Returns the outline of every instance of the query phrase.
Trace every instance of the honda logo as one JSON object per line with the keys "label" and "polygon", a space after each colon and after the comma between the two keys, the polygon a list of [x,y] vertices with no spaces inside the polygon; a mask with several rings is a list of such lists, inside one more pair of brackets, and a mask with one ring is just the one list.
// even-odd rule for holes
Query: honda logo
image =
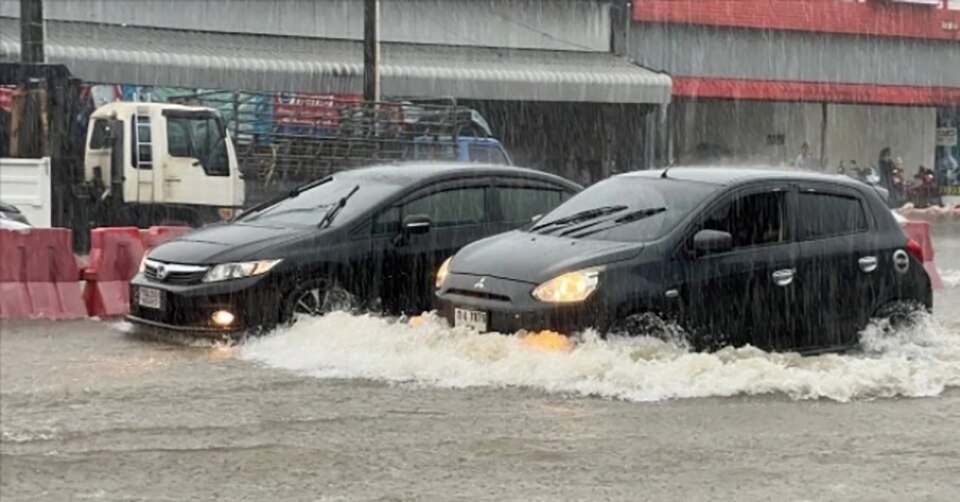
{"label": "honda logo", "polygon": [[485,283],[486,277],[482,277],[477,283],[475,283],[473,287],[476,289],[485,289]]}

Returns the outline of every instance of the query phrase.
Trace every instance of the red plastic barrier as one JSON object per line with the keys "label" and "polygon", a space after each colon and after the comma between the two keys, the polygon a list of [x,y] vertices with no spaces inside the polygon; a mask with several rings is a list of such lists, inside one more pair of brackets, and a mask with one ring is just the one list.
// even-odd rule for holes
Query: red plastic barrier
{"label": "red plastic barrier", "polygon": [[925,221],[909,221],[901,224],[901,226],[909,237],[919,243],[923,250],[924,262],[924,267],[928,274],[931,280],[931,284],[934,289],[943,289],[943,284],[942,279],[934,262],[934,251],[930,231],[930,223]]}
{"label": "red plastic barrier", "polygon": [[0,318],[24,319],[29,318],[68,319],[87,317],[87,310],[84,304],[79,281],[80,273],[72,248],[72,230],[59,228],[36,228],[27,230],[14,230],[0,229]]}
{"label": "red plastic barrier", "polygon": [[192,228],[183,226],[153,226],[148,229],[141,229],[140,233],[145,249],[149,250],[167,241],[171,240],[192,230]]}
{"label": "red plastic barrier", "polygon": [[110,317],[127,314],[129,307],[129,282],[136,274],[145,249],[139,231],[136,227],[108,227],[92,229],[91,234],[91,250],[87,267],[84,273],[86,284],[83,297],[90,316]]}

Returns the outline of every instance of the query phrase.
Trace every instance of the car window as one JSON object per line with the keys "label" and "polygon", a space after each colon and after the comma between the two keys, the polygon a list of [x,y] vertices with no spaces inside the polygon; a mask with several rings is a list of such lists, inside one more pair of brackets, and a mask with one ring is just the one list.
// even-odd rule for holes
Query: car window
{"label": "car window", "polygon": [[711,212],[700,228],[727,232],[732,235],[734,248],[745,248],[786,242],[786,218],[785,210],[786,192],[777,191],[747,194],[736,198]]}
{"label": "car window", "polygon": [[502,220],[506,222],[517,223],[526,223],[531,221],[533,217],[545,214],[569,198],[569,194],[559,189],[542,187],[500,187],[495,190],[497,202],[501,210]]}
{"label": "car window", "polygon": [[867,219],[859,199],[853,197],[827,193],[803,192],[799,194],[799,202],[800,212],[798,220],[799,238],[803,240],[813,240],[833,236],[843,235],[861,232],[868,229]]}
{"label": "car window", "polygon": [[403,216],[422,214],[429,216],[434,228],[480,224],[486,220],[485,188],[476,187],[470,188],[454,189],[433,193],[405,204],[403,208]]}
{"label": "car window", "polygon": [[395,234],[400,231],[400,208],[395,206],[387,209],[381,212],[374,217],[372,225],[372,235]]}

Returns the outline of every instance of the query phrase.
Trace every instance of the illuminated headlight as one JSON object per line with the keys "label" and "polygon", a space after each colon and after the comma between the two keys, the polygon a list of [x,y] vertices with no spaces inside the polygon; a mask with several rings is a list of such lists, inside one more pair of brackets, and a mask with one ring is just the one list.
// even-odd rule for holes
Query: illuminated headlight
{"label": "illuminated headlight", "polygon": [[147,253],[144,253],[140,262],[139,267],[139,273],[143,273],[145,269],[146,265],[147,260],[148,262]]}
{"label": "illuminated headlight", "polygon": [[440,267],[437,272],[435,285],[438,290],[441,287],[447,277],[449,273],[452,257],[444,261]]}
{"label": "illuminated headlight", "polygon": [[208,271],[204,277],[203,282],[217,282],[227,280],[243,278],[261,275],[268,272],[283,260],[266,260],[220,264],[215,266]]}
{"label": "illuminated headlight", "polygon": [[599,283],[599,275],[603,268],[598,267],[566,273],[552,279],[538,286],[532,293],[535,298],[543,302],[552,303],[574,303],[584,301],[595,291]]}

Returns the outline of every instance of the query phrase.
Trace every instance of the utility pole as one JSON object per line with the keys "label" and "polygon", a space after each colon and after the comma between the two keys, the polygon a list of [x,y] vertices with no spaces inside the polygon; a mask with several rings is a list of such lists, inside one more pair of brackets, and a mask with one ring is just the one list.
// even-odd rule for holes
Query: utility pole
{"label": "utility pole", "polygon": [[44,32],[43,9],[42,0],[20,0],[20,20],[21,42],[21,62],[25,64],[45,62],[44,47]]}
{"label": "utility pole", "polygon": [[364,0],[364,38],[363,42],[364,54],[364,100],[369,101],[380,101],[381,96],[380,75],[380,35],[379,31],[380,21],[380,0]]}
{"label": "utility pole", "polygon": [[629,34],[632,15],[631,4],[631,0],[614,0],[610,6],[611,36],[610,50],[614,55],[622,57],[627,56],[629,52]]}

